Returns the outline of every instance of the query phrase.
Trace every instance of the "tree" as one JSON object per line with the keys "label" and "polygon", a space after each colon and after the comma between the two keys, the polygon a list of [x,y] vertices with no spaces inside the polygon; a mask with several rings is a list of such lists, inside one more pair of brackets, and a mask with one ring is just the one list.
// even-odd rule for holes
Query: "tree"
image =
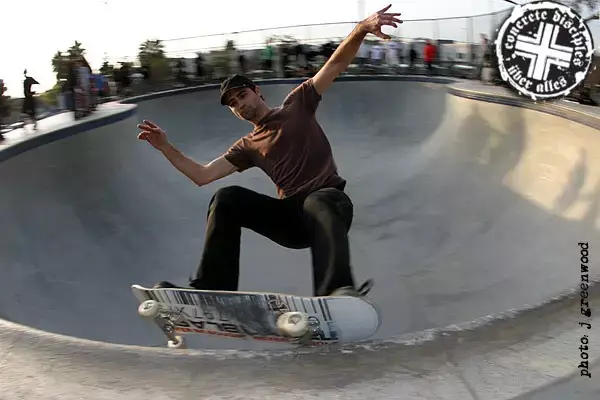
{"label": "tree", "polygon": [[157,60],[164,59],[165,57],[164,45],[162,44],[161,40],[147,40],[141,44],[139,48],[138,58],[141,65],[149,65],[153,60]]}
{"label": "tree", "polygon": [[170,66],[165,53],[164,46],[161,40],[147,40],[141,44],[139,48],[138,59],[140,63],[146,70],[149,74],[151,82],[156,83],[161,82],[170,75]]}
{"label": "tree", "polygon": [[57,51],[53,57],[51,61],[53,71],[56,75],[57,80],[65,79],[68,74],[68,63],[70,58],[74,58],[83,57],[86,51],[82,46],[82,42],[74,41],[74,44],[64,53],[61,51]]}
{"label": "tree", "polygon": [[65,56],[59,51],[57,51],[53,57],[51,61],[53,71],[56,75],[56,79],[59,80],[62,76],[64,73]]}
{"label": "tree", "polygon": [[112,74],[114,70],[114,66],[109,64],[107,61],[104,61],[104,62],[101,68],[100,69],[100,73],[104,75],[112,75]]}
{"label": "tree", "polygon": [[86,50],[80,46],[83,44],[75,40],[74,45],[73,45],[69,48],[68,52],[70,56],[75,57],[81,57],[85,55]]}

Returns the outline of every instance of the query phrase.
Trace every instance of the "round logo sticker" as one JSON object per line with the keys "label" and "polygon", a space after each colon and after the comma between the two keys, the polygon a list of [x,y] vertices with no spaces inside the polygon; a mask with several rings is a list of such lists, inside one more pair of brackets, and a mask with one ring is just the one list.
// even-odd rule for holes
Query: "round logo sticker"
{"label": "round logo sticker", "polygon": [[592,36],[588,27],[582,18],[569,7],[549,1],[538,1],[515,7],[510,15],[504,22],[499,30],[495,46],[501,77],[518,91],[534,100],[559,98],[566,95],[584,80],[591,65],[594,48]]}

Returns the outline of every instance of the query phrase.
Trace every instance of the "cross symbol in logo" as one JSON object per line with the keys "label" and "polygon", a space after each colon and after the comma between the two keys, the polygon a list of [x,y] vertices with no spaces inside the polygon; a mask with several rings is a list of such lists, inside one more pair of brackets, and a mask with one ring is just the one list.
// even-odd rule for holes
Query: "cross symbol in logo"
{"label": "cross symbol in logo", "polygon": [[552,65],[569,68],[573,51],[572,47],[562,46],[555,43],[561,26],[541,22],[537,33],[532,37],[527,36],[522,34],[517,36],[516,50],[515,54],[530,59],[530,63],[527,76],[537,80],[547,79],[550,67]]}

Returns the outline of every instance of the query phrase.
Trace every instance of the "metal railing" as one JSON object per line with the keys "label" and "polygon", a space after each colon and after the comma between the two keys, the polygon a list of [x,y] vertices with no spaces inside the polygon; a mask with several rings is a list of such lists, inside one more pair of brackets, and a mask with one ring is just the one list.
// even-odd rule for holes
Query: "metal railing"
{"label": "metal railing", "polygon": [[[339,43],[356,26],[356,20],[331,23],[294,25],[183,37],[160,39],[166,55],[171,61],[172,72],[166,76],[146,82],[137,81],[134,85],[136,93],[206,83],[216,83],[232,72],[241,72],[256,78],[309,76],[325,62],[325,56],[320,53],[321,46],[328,42]],[[493,40],[498,27],[510,13],[512,7],[497,12],[468,16],[407,20],[396,29],[385,29],[399,45],[398,61],[392,65],[386,60],[380,65],[371,65],[370,61],[356,60],[345,73],[378,74],[432,74],[477,79],[482,56],[481,35]],[[299,67],[295,56],[285,57],[286,47],[291,43],[302,44],[318,54],[315,59],[310,61],[310,68]],[[431,40],[438,45],[437,57],[433,67],[426,68],[422,60],[424,40]],[[266,68],[262,62],[262,51],[270,39],[274,49],[271,68]],[[202,53],[204,70],[201,76],[196,73],[196,56]],[[184,74],[178,74],[175,59],[184,61]],[[409,50],[412,43],[417,51],[417,59],[410,61]],[[246,64],[242,72],[238,56],[244,54]],[[380,41],[377,37],[368,34],[366,41],[371,43]],[[233,43],[233,48],[226,50],[227,42]],[[128,61],[136,60],[136,55],[129,55]],[[108,59],[116,63],[124,59]]]}
{"label": "metal railing", "polygon": [[[243,50],[262,49],[269,38],[277,38],[288,37],[304,44],[320,45],[330,40],[340,41],[355,27],[356,21],[341,22],[320,24],[310,24],[254,29],[250,30],[175,38],[162,39],[167,55],[173,58],[184,58],[195,57],[197,52],[207,53],[212,51],[224,49],[228,40],[233,41],[236,49]],[[406,20],[404,24],[392,30],[387,30],[394,39],[407,42],[420,38],[425,38],[437,41],[452,41],[462,43],[479,43],[481,33],[493,38],[498,25],[511,12],[510,8],[498,12],[469,16]]]}
{"label": "metal railing", "polygon": [[[303,44],[319,46],[331,40],[339,42],[348,35],[357,22],[353,21],[316,24],[307,24],[236,31],[175,38],[160,38],[168,58],[195,58],[198,53],[207,54],[225,49],[226,43],[232,40],[236,49],[242,51],[260,50],[265,47],[268,38],[275,38],[275,44],[286,38],[295,40]],[[437,18],[431,19],[404,19],[405,23],[392,30],[386,30],[396,40],[400,42],[410,42],[416,39],[424,38],[436,41],[452,41],[456,43],[471,44],[478,44],[482,41],[479,37],[483,34],[491,38],[495,35],[498,25],[509,15],[511,7],[497,12],[466,16]],[[137,60],[137,55],[131,54],[118,57],[110,56],[106,59],[111,63],[115,63],[125,60],[130,61]],[[376,40],[374,36],[368,35],[367,40]]]}

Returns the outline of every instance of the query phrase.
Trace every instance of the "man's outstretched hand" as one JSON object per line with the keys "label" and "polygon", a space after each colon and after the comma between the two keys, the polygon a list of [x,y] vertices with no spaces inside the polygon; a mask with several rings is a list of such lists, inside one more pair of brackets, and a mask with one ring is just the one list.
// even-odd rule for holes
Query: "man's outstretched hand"
{"label": "man's outstretched hand", "polygon": [[149,143],[154,147],[159,150],[161,150],[166,147],[169,143],[167,139],[166,133],[160,127],[154,123],[148,120],[144,120],[142,123],[137,125],[138,128],[142,130],[138,135],[138,139],[147,141]]}
{"label": "man's outstretched hand", "polygon": [[360,23],[361,27],[365,32],[370,33],[383,39],[390,39],[391,36],[384,34],[381,30],[382,26],[386,25],[395,27],[404,22],[394,17],[402,15],[399,13],[385,13],[391,6],[391,4],[368,17]]}

